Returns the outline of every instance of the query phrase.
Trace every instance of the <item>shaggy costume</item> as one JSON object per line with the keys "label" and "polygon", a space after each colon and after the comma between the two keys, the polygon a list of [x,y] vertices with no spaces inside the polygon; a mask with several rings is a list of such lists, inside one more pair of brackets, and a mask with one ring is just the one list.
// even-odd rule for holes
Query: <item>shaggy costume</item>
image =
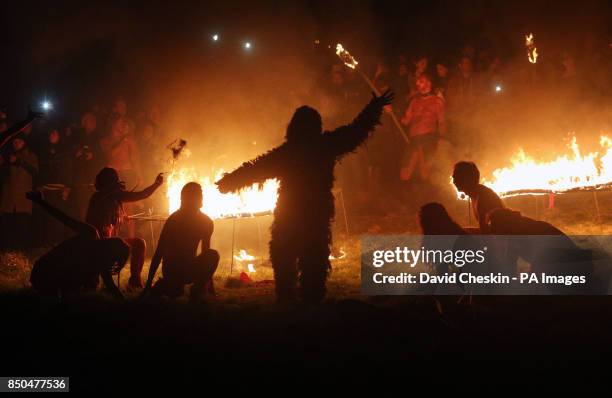
{"label": "shaggy costume", "polygon": [[332,132],[322,132],[321,117],[317,111],[305,105],[297,109],[287,129],[286,142],[263,155],[243,165],[217,182],[221,192],[229,192],[276,177],[280,182],[278,201],[274,213],[270,246],[270,256],[275,274],[277,299],[281,302],[295,301],[298,275],[300,280],[300,296],[306,303],[320,303],[325,296],[325,282],[331,267],[329,262],[331,233],[330,224],[334,214],[334,198],[332,194],[335,163],[344,155],[353,151],[366,140],[380,120],[383,107],[391,102],[393,95],[388,92],[379,97],[374,97],[353,122]]}

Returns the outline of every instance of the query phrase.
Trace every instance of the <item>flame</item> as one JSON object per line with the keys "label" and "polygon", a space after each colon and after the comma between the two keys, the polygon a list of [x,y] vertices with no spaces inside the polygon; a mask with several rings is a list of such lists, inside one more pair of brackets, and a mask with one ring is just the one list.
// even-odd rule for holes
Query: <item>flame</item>
{"label": "flame", "polygon": [[343,48],[342,44],[338,43],[336,46],[336,53],[346,66],[352,69],[355,69],[358,64],[358,62],[348,51]]}
{"label": "flame", "polygon": [[529,33],[531,34],[525,36],[525,45],[527,49],[527,54],[529,62],[533,64],[537,63],[537,58],[538,56],[537,49],[535,46],[535,42],[533,33]]}
{"label": "flame", "polygon": [[328,258],[329,258],[330,261],[343,259],[344,258],[346,257],[346,252],[345,252],[341,249],[339,249],[338,252],[338,257],[337,257],[332,254],[330,254]]}
{"label": "flame", "polygon": [[278,180],[274,179],[267,180],[262,184],[255,184],[236,193],[221,194],[214,183],[223,176],[224,170],[220,169],[214,173],[213,178],[201,175],[193,168],[180,168],[172,171],[167,178],[167,196],[170,214],[180,208],[180,192],[185,184],[192,181],[197,182],[202,186],[203,194],[203,206],[200,210],[213,219],[241,216],[251,216],[255,214],[271,212],[275,208],[278,195],[277,191],[279,186]]}
{"label": "flame", "polygon": [[527,194],[561,193],[573,190],[599,189],[603,187],[612,185],[612,139],[604,135],[599,140],[599,150],[583,155],[576,139],[573,135],[568,144],[569,153],[561,155],[550,161],[538,161],[521,148],[510,158],[511,166],[493,170],[491,181],[484,180],[483,184],[489,187],[503,197]]}
{"label": "flame", "polygon": [[256,272],[255,268],[253,263],[250,263],[256,259],[256,257],[249,254],[246,250],[243,249],[239,250],[239,251],[238,255],[234,255],[234,259],[241,263],[245,262],[249,262],[247,264],[247,270],[250,274]]}

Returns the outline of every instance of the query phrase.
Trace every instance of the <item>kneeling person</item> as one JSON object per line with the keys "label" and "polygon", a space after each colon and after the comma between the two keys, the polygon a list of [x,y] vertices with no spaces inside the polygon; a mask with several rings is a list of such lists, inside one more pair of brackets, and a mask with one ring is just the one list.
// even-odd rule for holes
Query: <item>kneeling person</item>
{"label": "kneeling person", "polygon": [[113,296],[119,298],[123,297],[113,280],[112,275],[118,273],[125,264],[129,255],[129,247],[121,238],[100,238],[96,228],[89,224],[77,221],[44,200],[40,192],[33,191],[26,194],[27,198],[38,205],[50,215],[74,231],[75,235],[52,248],[38,259],[33,266],[30,279],[33,288],[41,294],[65,296],[77,293],[81,290],[91,286],[92,280],[96,280],[101,276],[107,290]]}
{"label": "kneeling person", "polygon": [[[203,197],[201,185],[191,182],[184,186],[181,192],[181,207],[168,218],[162,230],[155,253],[152,259],[148,277],[143,295],[151,294],[155,296],[166,295],[172,297],[181,297],[185,285],[193,283],[191,290],[191,299],[198,299],[204,292],[207,287],[212,287],[212,278],[217,268],[219,260],[219,255],[217,251],[210,249],[210,241],[214,228],[214,222],[199,210],[202,205]],[[152,285],[156,271],[163,260],[162,278]],[[200,241],[202,245],[201,255],[196,255]]]}

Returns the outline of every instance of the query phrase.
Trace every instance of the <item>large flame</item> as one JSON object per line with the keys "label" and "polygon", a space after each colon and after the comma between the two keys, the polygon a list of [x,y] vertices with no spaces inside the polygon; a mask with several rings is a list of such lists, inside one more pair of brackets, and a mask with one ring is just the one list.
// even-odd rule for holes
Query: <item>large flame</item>
{"label": "large flame", "polygon": [[599,141],[600,147],[597,151],[586,154],[582,154],[576,138],[572,137],[568,145],[569,153],[559,156],[549,161],[538,161],[532,156],[527,154],[523,149],[519,149],[511,158],[511,166],[497,169],[492,174],[492,180],[482,182],[503,197],[524,194],[560,193],[574,190],[599,189],[612,186],[612,139],[606,136],[601,136]]}
{"label": "large flame", "polygon": [[200,175],[194,168],[180,168],[172,171],[167,178],[167,195],[170,214],[180,208],[180,191],[187,182],[198,182],[202,187],[204,200],[201,211],[214,219],[241,216],[246,216],[270,212],[275,208],[278,195],[277,192],[279,184],[276,179],[270,179],[261,184],[255,184],[236,193],[221,194],[214,183],[223,176],[224,171],[220,169],[214,173],[212,178]]}

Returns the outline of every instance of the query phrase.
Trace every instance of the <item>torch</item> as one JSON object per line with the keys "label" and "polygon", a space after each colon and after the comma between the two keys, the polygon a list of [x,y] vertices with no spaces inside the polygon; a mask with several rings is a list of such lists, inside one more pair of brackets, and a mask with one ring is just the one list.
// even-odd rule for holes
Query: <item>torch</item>
{"label": "torch", "polygon": [[537,49],[535,46],[535,42],[533,33],[529,33],[528,35],[525,35],[525,46],[527,51],[527,55],[529,63],[533,65],[531,74],[532,82],[532,86],[536,85],[535,84],[536,76],[536,66],[538,54]]}
{"label": "torch", "polygon": [[[358,62],[348,51],[344,49],[342,45],[339,42],[336,47],[336,53],[341,60],[344,64],[346,66],[352,69],[356,70]],[[393,111],[389,113],[400,134],[406,143],[408,144],[410,141]],[[380,96],[381,94],[369,77],[365,73],[360,70],[358,70],[359,73],[364,80],[376,95]]]}

